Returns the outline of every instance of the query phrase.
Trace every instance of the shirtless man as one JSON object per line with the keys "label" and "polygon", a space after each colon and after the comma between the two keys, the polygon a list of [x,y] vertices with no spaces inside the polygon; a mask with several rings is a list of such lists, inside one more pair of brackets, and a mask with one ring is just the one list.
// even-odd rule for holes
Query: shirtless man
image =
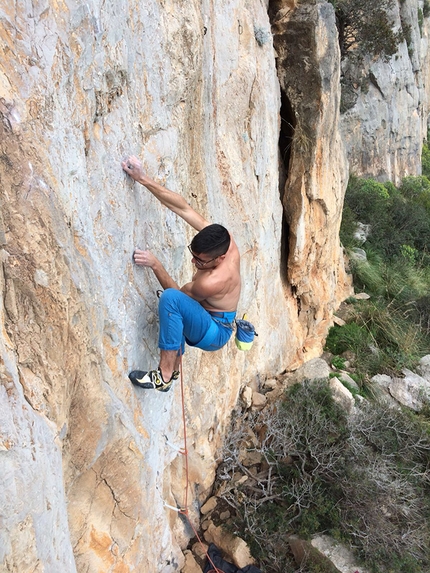
{"label": "shirtless man", "polygon": [[128,375],[132,383],[141,387],[167,392],[179,375],[180,355],[184,353],[185,343],[209,351],[215,351],[225,345],[231,336],[241,288],[240,273],[240,255],[235,242],[227,230],[223,226],[209,223],[189,205],[182,196],[165,188],[151,179],[145,174],[141,163],[137,157],[131,156],[122,161],[122,167],[129,176],[146,187],[160,202],[182,218],[198,232],[188,247],[196,270],[192,280],[181,288],[170,276],[157,258],[148,250],[135,250],[133,259],[137,265],[150,267],[164,290],[159,302],[160,331],[159,336],[160,362],[157,370],[145,371],[133,371]]}

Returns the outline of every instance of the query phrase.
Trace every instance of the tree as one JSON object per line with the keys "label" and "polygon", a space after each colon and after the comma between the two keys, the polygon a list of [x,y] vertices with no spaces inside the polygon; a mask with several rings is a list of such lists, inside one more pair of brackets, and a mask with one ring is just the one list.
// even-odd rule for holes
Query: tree
{"label": "tree", "polygon": [[393,7],[394,0],[347,0],[331,0],[335,10],[342,59],[352,57],[360,62],[364,56],[381,57],[387,59],[397,51],[397,46],[404,39],[402,31],[393,31],[394,23],[388,14]]}

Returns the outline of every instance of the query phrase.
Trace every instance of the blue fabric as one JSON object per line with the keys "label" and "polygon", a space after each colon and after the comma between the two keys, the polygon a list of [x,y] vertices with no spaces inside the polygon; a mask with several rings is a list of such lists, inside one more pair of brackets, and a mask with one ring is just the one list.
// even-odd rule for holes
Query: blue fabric
{"label": "blue fabric", "polygon": [[184,354],[186,341],[189,346],[195,346],[206,351],[217,351],[226,344],[230,338],[233,331],[232,326],[236,313],[232,312],[226,313],[210,312],[206,310],[195,300],[177,289],[165,289],[159,300],[159,317],[160,321],[159,342],[159,348],[165,350],[180,350]]}
{"label": "blue fabric", "polygon": [[249,322],[241,319],[236,321],[237,330],[236,337],[239,341],[244,342],[253,342],[255,334],[255,329],[253,325]]}

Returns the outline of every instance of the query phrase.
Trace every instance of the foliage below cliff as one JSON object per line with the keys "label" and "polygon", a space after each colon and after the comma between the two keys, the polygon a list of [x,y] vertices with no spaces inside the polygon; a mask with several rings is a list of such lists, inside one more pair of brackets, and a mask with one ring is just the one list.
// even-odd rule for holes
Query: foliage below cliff
{"label": "foliage below cliff", "polygon": [[[324,532],[354,548],[366,568],[374,573],[424,573],[430,570],[430,486],[428,460],[430,449],[430,413],[427,407],[419,414],[390,407],[372,399],[371,377],[378,372],[395,373],[405,366],[412,367],[430,346],[430,252],[430,181],[424,177],[407,177],[398,189],[390,183],[383,184],[374,180],[351,178],[346,195],[341,235],[344,246],[349,249],[356,290],[368,292],[370,299],[349,304],[345,325],[332,327],[326,345],[335,356],[334,361],[344,362],[343,352],[353,356],[358,393],[371,399],[358,401],[354,413],[349,416],[333,399],[327,382],[311,383],[306,381],[289,389],[281,403],[258,412],[249,412],[234,419],[224,450],[221,480],[241,468],[248,479],[235,488],[224,488],[224,498],[235,510],[234,527],[248,542],[264,570],[270,573],[293,570],[285,540],[291,534],[307,537]],[[254,476],[243,464],[243,448],[261,457],[260,468]],[[307,571],[318,571],[309,563]]]}
{"label": "foliage below cliff", "polygon": [[328,349],[336,355],[348,350],[353,351],[357,358],[357,373],[363,386],[373,374],[384,372],[389,373],[398,371],[405,366],[412,367],[420,357],[427,353],[430,343],[430,254],[428,250],[430,243],[430,181],[423,177],[406,177],[398,189],[390,182],[383,184],[371,179],[351,178],[346,195],[341,231],[341,240],[351,256],[351,265],[356,291],[365,291],[372,298],[351,305],[345,326],[331,328],[327,342]]}
{"label": "foliage below cliff", "polygon": [[[293,533],[305,538],[317,533],[324,532],[354,548],[367,569],[376,573],[425,573],[430,567],[430,495],[427,463],[430,446],[429,420],[407,412],[363,401],[352,416],[348,416],[333,399],[327,382],[305,382],[289,388],[282,402],[261,411],[238,415],[233,421],[224,452],[223,473],[232,475],[242,467],[243,447],[262,457],[259,472],[246,481],[240,479],[238,488],[225,489],[224,498],[235,510],[235,530],[248,541],[264,572],[279,573],[293,570],[286,540]],[[326,571],[309,564],[302,571]],[[258,437],[250,448],[250,436]]]}

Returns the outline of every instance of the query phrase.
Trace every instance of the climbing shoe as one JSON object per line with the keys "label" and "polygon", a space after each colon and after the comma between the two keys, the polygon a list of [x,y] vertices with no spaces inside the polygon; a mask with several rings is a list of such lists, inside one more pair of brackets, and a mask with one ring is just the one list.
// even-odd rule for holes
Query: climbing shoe
{"label": "climbing shoe", "polygon": [[174,381],[178,379],[179,375],[179,371],[173,371],[171,378],[168,382],[164,382],[160,368],[153,370],[147,372],[138,370],[130,372],[129,378],[134,385],[147,389],[155,389],[162,392],[166,392],[169,391]]}

